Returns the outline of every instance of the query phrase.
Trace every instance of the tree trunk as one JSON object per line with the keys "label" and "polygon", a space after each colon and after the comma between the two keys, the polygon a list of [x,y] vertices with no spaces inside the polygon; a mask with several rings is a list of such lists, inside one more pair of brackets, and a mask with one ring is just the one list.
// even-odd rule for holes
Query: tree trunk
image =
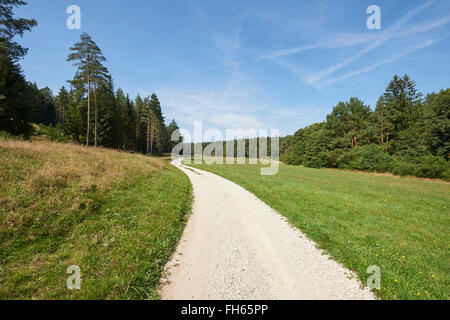
{"label": "tree trunk", "polygon": [[87,133],[86,142],[86,146],[89,146],[90,127],[90,78],[89,69],[88,71],[88,103],[87,120]]}
{"label": "tree trunk", "polygon": [[387,133],[386,136],[386,140],[387,138],[386,142],[386,146],[385,149],[387,153],[388,151],[389,138],[389,134],[391,133]]}
{"label": "tree trunk", "polygon": [[139,131],[140,115],[138,111],[136,114],[136,121],[135,125],[136,125],[135,137],[135,141],[136,151],[139,151],[139,139],[138,141],[139,135]]}
{"label": "tree trunk", "polygon": [[147,140],[146,138],[147,145],[146,143],[147,149],[147,154],[149,154],[150,148],[149,143],[150,145],[150,117],[148,114],[147,119]]}
{"label": "tree trunk", "polygon": [[151,140],[150,145],[150,154],[153,154],[153,146],[154,136],[155,126],[154,117],[152,113],[151,126],[151,135],[150,142]]}
{"label": "tree trunk", "polygon": [[95,82],[94,84],[94,93],[95,117],[95,127],[94,131],[95,139],[95,147],[97,147],[98,135],[98,117],[97,100],[97,94],[96,96],[97,90],[97,86]]}
{"label": "tree trunk", "polygon": [[62,111],[61,124],[61,128],[63,135],[65,131],[65,129],[64,131],[65,123],[65,106],[63,102],[62,107]]}

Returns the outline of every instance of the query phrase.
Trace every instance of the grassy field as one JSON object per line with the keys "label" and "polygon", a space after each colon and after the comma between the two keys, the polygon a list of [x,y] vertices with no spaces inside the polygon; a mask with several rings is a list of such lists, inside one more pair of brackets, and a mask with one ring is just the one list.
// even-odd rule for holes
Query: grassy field
{"label": "grassy field", "polygon": [[[156,288],[164,266],[172,254],[181,235],[191,202],[191,187],[187,176],[163,160],[97,148],[87,148],[75,145],[44,142],[25,142],[0,139],[0,299],[158,299]],[[81,270],[81,290],[67,290],[66,283],[68,278],[67,267],[77,265]]]}
{"label": "grassy field", "polygon": [[196,165],[198,168],[212,172],[231,180],[244,187],[287,218],[291,224],[299,228],[335,259],[356,272],[364,284],[369,276],[366,272],[369,266],[376,265],[381,268],[381,290],[375,290],[378,297],[384,299],[449,299],[450,283],[449,242],[450,210],[450,184],[445,182],[327,169],[319,170],[293,166],[281,165],[279,173],[274,176],[260,176],[260,167],[254,165]]}

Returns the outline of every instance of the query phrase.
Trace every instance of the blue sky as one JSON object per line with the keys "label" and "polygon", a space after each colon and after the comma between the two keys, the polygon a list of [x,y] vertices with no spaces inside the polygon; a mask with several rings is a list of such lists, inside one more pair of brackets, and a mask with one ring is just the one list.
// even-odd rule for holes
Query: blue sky
{"label": "blue sky", "polygon": [[[21,63],[28,81],[37,82],[40,87],[49,86],[55,93],[74,73],[74,68],[65,61],[70,46],[78,40],[81,32],[88,32],[102,49],[117,87],[121,87],[132,96],[156,93],[159,97],[167,120],[174,118],[183,127],[191,130],[194,120],[202,120],[205,128],[256,128],[279,129],[282,135],[294,133],[299,128],[323,120],[337,102],[356,96],[373,107],[394,74],[409,74],[422,92],[438,91],[449,86],[450,56],[450,1],[399,0],[295,1],[168,0],[162,1],[135,0],[131,1],[105,0],[29,0],[29,5],[16,11],[18,16],[37,18],[39,26],[19,40],[30,52]],[[75,4],[81,8],[82,16],[81,30],[67,30],[66,25],[66,7]],[[381,30],[368,30],[366,8],[374,4],[381,7]]]}

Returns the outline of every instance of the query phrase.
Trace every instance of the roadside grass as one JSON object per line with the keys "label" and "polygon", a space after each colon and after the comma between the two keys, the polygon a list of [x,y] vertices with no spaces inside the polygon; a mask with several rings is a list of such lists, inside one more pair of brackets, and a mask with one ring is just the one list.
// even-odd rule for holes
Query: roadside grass
{"label": "roadside grass", "polygon": [[450,210],[450,184],[439,180],[416,179],[327,169],[313,169],[280,164],[279,174],[272,176],[260,176],[260,165],[208,165],[204,164],[191,166],[215,173],[244,187],[281,214],[287,217],[291,224],[297,227],[335,259],[357,274],[364,285],[370,275],[366,273],[368,266],[375,265],[381,267],[381,290],[373,290],[380,299],[449,299],[450,283],[449,242]]}
{"label": "roadside grass", "polygon": [[[4,137],[0,143],[0,299],[158,299],[157,286],[165,264],[170,258],[181,236],[191,203],[191,189],[189,180],[186,175],[163,160],[99,148],[86,148],[79,145],[38,142],[12,141]],[[81,268],[81,290],[67,290],[66,282],[69,276],[66,268],[75,264]]]}

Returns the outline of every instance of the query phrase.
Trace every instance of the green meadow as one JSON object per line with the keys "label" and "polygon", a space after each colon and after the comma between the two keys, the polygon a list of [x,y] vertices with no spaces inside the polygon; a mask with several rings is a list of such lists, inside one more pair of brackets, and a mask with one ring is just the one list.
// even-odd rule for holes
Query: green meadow
{"label": "green meadow", "polygon": [[208,165],[195,165],[195,167],[212,172],[233,181],[248,190],[288,219],[291,224],[297,227],[333,258],[357,273],[362,282],[366,283],[368,277],[367,268],[372,265],[381,267],[381,289],[374,292],[380,299],[449,299],[450,279],[449,255],[450,243],[449,233],[450,219],[450,184],[444,181],[409,178],[402,178],[385,174],[375,174],[329,169],[315,169],[281,164],[279,173],[273,176],[260,176],[260,165]]}

